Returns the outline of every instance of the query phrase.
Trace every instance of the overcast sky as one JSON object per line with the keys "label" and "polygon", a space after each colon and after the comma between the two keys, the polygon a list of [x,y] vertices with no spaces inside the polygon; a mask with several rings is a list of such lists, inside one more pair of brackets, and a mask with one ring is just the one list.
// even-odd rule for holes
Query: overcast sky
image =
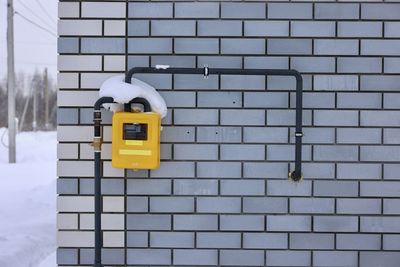
{"label": "overcast sky", "polygon": [[[57,53],[57,41],[56,37],[46,31],[42,30],[21,18],[18,14],[14,16],[15,33],[15,57],[16,71],[23,71],[31,74],[35,69],[42,70],[46,67],[49,69],[49,73],[55,78],[56,73]],[[38,24],[52,33],[56,34],[57,22],[57,0],[14,0],[15,10],[27,18]],[[3,77],[7,71],[7,45],[6,41],[7,17],[7,9],[6,4],[7,0],[0,0],[0,76]],[[42,8],[38,3],[42,4]]]}

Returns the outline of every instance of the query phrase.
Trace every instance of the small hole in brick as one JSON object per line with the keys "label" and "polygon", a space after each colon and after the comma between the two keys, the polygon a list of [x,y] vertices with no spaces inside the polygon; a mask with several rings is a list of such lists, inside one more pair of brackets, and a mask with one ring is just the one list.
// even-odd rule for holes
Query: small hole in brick
{"label": "small hole in brick", "polygon": [[190,134],[189,130],[188,132],[187,130],[187,134]]}
{"label": "small hole in brick", "polygon": [[215,132],[216,135],[218,135],[218,132]]}
{"label": "small hole in brick", "polygon": [[233,104],[236,104],[236,101],[233,101]]}

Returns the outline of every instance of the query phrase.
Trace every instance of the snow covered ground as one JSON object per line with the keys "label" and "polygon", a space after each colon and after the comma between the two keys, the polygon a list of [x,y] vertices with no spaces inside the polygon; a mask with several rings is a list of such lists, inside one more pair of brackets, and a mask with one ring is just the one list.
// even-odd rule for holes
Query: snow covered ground
{"label": "snow covered ground", "polygon": [[[8,149],[0,143],[0,267],[56,267],[55,255],[56,245],[56,207],[56,132],[24,132],[17,135],[17,164],[8,164]],[[3,135],[6,130],[1,127],[0,136],[7,145],[7,134]]]}

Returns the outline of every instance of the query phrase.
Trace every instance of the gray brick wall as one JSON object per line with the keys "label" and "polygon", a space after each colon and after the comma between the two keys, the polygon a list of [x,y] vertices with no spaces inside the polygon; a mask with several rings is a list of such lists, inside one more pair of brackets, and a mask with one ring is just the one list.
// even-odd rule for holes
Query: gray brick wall
{"label": "gray brick wall", "polygon": [[110,164],[111,114],[103,111],[104,125],[103,234],[104,242],[103,263],[108,266],[273,266],[400,267],[400,146],[400,9],[400,1],[260,1],[185,1],[59,0],[59,11],[58,142],[58,245],[57,260],[60,267],[89,266],[93,263],[94,219],[92,139],[92,106],[98,95],[98,87],[105,79],[135,66],[152,66],[166,64],[177,67],[268,68],[298,69],[304,76],[304,180],[296,184],[286,179],[293,163],[295,103],[294,79],[279,77],[215,75],[205,79],[200,75],[137,75],[158,89],[168,104],[169,114],[163,121],[161,164],[160,170],[140,171],[113,169]]}

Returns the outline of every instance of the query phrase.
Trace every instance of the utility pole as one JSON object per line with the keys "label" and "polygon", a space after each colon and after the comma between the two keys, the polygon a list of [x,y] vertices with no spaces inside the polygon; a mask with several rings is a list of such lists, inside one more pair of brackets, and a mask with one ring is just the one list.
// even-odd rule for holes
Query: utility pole
{"label": "utility pole", "polygon": [[45,106],[45,129],[48,130],[49,130],[49,104],[48,81],[48,72],[47,68],[45,68],[44,77],[44,88]]}
{"label": "utility pole", "polygon": [[14,13],[13,0],[7,0],[7,64],[8,68],[7,72],[8,76],[7,82],[8,98],[8,137],[9,163],[16,163],[16,131],[15,108],[15,77],[14,54],[14,26],[13,21]]}
{"label": "utility pole", "polygon": [[37,100],[38,95],[37,88],[38,83],[37,79],[34,79],[33,90],[33,114],[32,125],[33,131],[36,131],[37,129],[37,106],[38,98]]}

